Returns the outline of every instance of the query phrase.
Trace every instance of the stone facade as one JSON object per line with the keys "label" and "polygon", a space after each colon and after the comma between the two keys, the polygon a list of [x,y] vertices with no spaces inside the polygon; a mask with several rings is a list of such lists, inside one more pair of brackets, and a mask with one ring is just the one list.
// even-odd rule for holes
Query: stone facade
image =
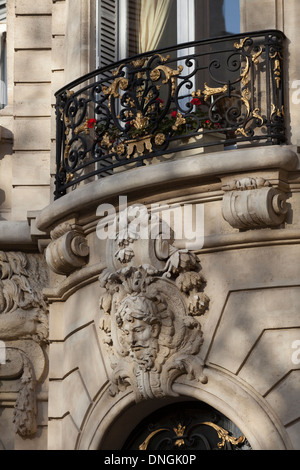
{"label": "stone facade", "polygon": [[[241,2],[242,31],[277,28],[286,33],[289,62],[285,72],[288,139],[288,145],[241,149],[203,153],[117,173],[82,186],[53,202],[53,175],[55,171],[55,91],[70,81],[95,68],[95,0],[7,0],[8,60],[8,106],[1,111],[0,212],[0,444],[3,449],[64,450],[121,449],[130,433],[148,415],[166,405],[188,400],[206,403],[223,414],[237,426],[255,450],[300,450],[299,399],[300,327],[298,314],[300,269],[298,264],[300,228],[298,129],[299,110],[293,94],[297,74],[298,30],[296,22],[300,7],[296,0]],[[123,212],[119,196],[126,196],[129,207],[140,203],[150,216],[154,203],[160,207],[156,236],[139,239],[117,233],[109,240],[101,239],[101,208],[113,203],[118,218]],[[201,214],[201,240],[178,236],[176,222],[184,205],[192,206],[192,214]],[[169,224],[162,224],[167,208],[175,213]],[[115,226],[111,218],[107,227]]]}

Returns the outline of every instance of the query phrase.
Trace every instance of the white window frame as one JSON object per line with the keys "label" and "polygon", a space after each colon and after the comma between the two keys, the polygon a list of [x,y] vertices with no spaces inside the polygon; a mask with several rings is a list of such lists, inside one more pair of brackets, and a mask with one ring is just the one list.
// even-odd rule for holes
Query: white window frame
{"label": "white window frame", "polygon": [[177,0],[177,43],[179,44],[187,42],[191,42],[195,40],[195,0]]}
{"label": "white window frame", "polygon": [[[189,42],[193,42],[195,39],[195,0],[177,0],[177,44],[180,44]],[[195,52],[195,48],[185,48],[182,50],[178,49],[178,58],[184,55],[192,56]],[[193,85],[193,89],[195,89],[195,76],[190,78]],[[184,62],[179,60],[177,65],[185,66]]]}
{"label": "white window frame", "polygon": [[[128,21],[127,23],[128,13],[128,0],[118,0],[118,11],[119,25],[118,29],[119,33],[118,42],[119,44],[118,49],[118,56],[119,60],[125,59],[127,57],[128,43],[127,33],[128,27]],[[122,20],[123,22],[121,25],[120,21],[121,18],[125,18],[126,20]]]}

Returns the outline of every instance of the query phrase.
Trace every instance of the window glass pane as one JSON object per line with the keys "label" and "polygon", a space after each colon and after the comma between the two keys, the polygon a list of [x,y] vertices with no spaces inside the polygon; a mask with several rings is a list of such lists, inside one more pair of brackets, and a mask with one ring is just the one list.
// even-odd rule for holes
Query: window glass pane
{"label": "window glass pane", "polygon": [[238,33],[240,32],[240,4],[239,0],[195,0],[196,39],[198,40]]}
{"label": "window glass pane", "polygon": [[223,7],[223,14],[225,22],[225,32],[229,34],[236,34],[240,33],[240,4],[239,0],[224,0]]}
{"label": "window glass pane", "polygon": [[128,52],[129,56],[148,51],[171,46],[177,43],[177,0],[129,0],[128,5]]}
{"label": "window glass pane", "polygon": [[136,0],[128,0],[128,22],[127,20],[128,28],[128,36],[127,40],[128,44],[128,56],[131,56],[137,54],[139,50],[139,34],[140,12],[140,1]]}
{"label": "window glass pane", "polygon": [[177,43],[177,9],[176,0],[171,0],[171,6],[167,17],[162,35],[157,48],[163,48],[172,46]]}

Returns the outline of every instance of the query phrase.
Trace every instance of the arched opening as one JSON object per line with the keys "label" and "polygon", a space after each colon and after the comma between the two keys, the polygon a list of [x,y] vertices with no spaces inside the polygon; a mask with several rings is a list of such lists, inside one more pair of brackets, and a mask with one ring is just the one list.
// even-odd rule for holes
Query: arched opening
{"label": "arched opening", "polygon": [[174,403],[160,408],[141,421],[130,434],[121,450],[159,450],[163,451],[188,450],[249,450],[251,447],[246,437],[234,423],[221,413],[212,407],[202,402],[188,400]]}
{"label": "arched opening", "polygon": [[247,438],[235,423],[215,408],[201,401],[188,397],[182,397],[170,398],[143,401],[127,408],[117,416],[106,431],[102,439],[99,450],[120,450],[124,451],[139,450],[168,450],[173,451],[180,450],[250,450],[251,446]]}
{"label": "arched opening", "polygon": [[[130,443],[130,438],[134,436],[141,424],[148,423],[149,418],[158,411],[170,406],[174,409],[182,409],[184,403],[189,405],[204,406],[206,410],[213,410],[220,417],[216,424],[223,428],[237,438],[244,435],[253,450],[284,450],[291,449],[291,443],[284,427],[280,426],[276,417],[265,400],[239,381],[218,370],[211,368],[207,370],[208,382],[204,385],[188,384],[183,380],[179,383],[174,383],[173,390],[177,396],[146,400],[136,403],[132,391],[125,391],[116,398],[110,395],[107,389],[103,390],[88,413],[75,447],[79,450],[120,450]],[[144,443],[146,436],[141,439],[139,445]]]}

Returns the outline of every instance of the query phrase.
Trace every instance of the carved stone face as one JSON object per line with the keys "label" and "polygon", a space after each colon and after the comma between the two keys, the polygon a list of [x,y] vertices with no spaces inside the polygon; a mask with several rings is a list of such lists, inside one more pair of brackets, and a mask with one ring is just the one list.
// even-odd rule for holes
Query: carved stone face
{"label": "carved stone face", "polygon": [[[102,338],[108,349],[108,358],[111,368],[108,372],[110,376],[110,394],[114,396],[126,387],[131,386],[137,402],[142,400],[177,395],[172,389],[173,383],[179,376],[188,374],[190,378],[206,383],[208,378],[203,374],[204,365],[200,352],[203,342],[203,334],[198,317],[206,311],[210,299],[202,292],[205,281],[200,273],[201,267],[197,256],[187,250],[179,250],[173,246],[166,246],[166,250],[158,246],[160,255],[152,265],[152,255],[147,254],[146,263],[137,266],[133,259],[132,265],[113,271],[109,268],[104,269],[99,278],[101,287],[106,288],[106,293],[101,297],[100,306],[101,315],[99,324]],[[119,246],[122,250],[129,245],[123,242]],[[151,244],[148,251],[152,253],[153,245]],[[142,244],[140,248],[144,251],[146,245]]]}
{"label": "carved stone face", "polygon": [[152,366],[158,352],[158,338],[160,331],[160,319],[154,314],[157,313],[154,303],[148,299],[136,296],[126,298],[122,306],[117,313],[119,328],[118,334],[120,343],[142,368],[149,370]]}
{"label": "carved stone face", "polygon": [[125,339],[133,352],[138,356],[140,351],[144,351],[153,346],[153,340],[157,339],[159,331],[159,324],[149,324],[141,319],[134,318],[127,314],[123,329],[122,330],[125,335]]}

